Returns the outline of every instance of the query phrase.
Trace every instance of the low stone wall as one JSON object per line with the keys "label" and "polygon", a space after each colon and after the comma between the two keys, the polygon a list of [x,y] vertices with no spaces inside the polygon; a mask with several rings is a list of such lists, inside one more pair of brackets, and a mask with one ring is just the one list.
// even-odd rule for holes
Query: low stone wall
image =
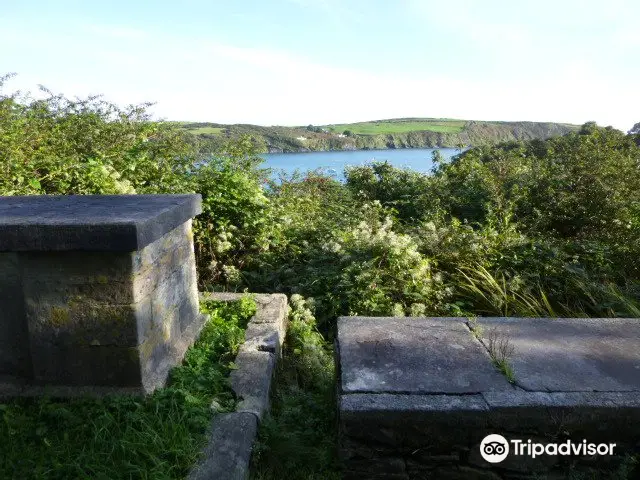
{"label": "low stone wall", "polygon": [[[245,342],[240,347],[235,362],[236,368],[232,371],[230,379],[231,386],[238,400],[236,411],[216,415],[209,431],[209,440],[201,459],[188,476],[188,480],[244,480],[248,478],[251,457],[260,422],[270,408],[270,392],[275,369],[285,337],[287,321],[287,297],[282,294],[254,294],[258,310],[249,322],[245,334]],[[228,293],[204,293],[200,298],[221,301],[236,301],[244,294]]]}
{"label": "low stone wall", "polygon": [[[339,318],[337,346],[340,370],[339,401],[341,453],[345,468],[345,479],[480,479],[567,478],[568,472],[592,468],[615,469],[627,454],[640,454],[640,320],[633,319],[478,319],[474,332],[463,318],[352,318]],[[615,445],[614,456],[592,455],[540,455],[536,457],[516,454],[514,440],[543,444],[566,442]],[[483,439],[492,433],[502,435],[511,449],[503,461],[489,463],[480,453]],[[501,363],[498,349],[507,354]]]}
{"label": "low stone wall", "polygon": [[[0,372],[6,380],[0,394],[25,395],[43,393],[42,387],[110,387],[149,392],[163,385],[171,367],[180,362],[185,351],[197,336],[204,322],[199,309],[191,217],[200,212],[200,198],[195,195],[136,196],[4,197],[0,202]],[[57,388],[53,390],[66,395],[74,389]]]}

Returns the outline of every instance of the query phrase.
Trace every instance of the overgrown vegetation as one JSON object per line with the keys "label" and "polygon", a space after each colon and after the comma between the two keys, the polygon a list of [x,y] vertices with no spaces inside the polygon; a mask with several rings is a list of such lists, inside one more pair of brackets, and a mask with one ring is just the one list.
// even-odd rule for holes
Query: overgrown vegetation
{"label": "overgrown vegetation", "polygon": [[0,478],[43,479],[89,478],[96,479],[183,479],[191,469],[206,440],[205,434],[213,416],[212,401],[218,411],[232,411],[235,407],[235,400],[227,380],[237,348],[244,339],[244,327],[255,311],[255,302],[247,296],[238,302],[230,303],[205,302],[201,310],[211,316],[195,345],[188,350],[182,365],[172,369],[169,386],[147,397],[120,396],[97,399],[86,398],[67,400],[49,398],[21,399],[0,403]]}
{"label": "overgrown vegetation", "polygon": [[317,330],[313,313],[313,301],[304,299],[299,295],[292,295],[290,302],[289,319],[290,323],[280,364],[277,373],[277,381],[270,415],[261,424],[259,441],[254,450],[253,465],[253,478],[257,480],[275,480],[285,478],[293,480],[327,480],[340,478],[337,460],[335,374],[331,350]]}
{"label": "overgrown vegetation", "polygon": [[437,156],[432,176],[377,163],[348,169],[345,183],[315,173],[285,177],[275,181],[262,169],[252,141],[247,138],[214,151],[176,124],[150,121],[144,105],[122,109],[99,99],[71,100],[50,93],[41,101],[15,94],[0,96],[0,193],[6,195],[29,194],[199,192],[203,197],[203,212],[194,223],[200,288],[295,293],[315,299],[319,328],[330,335],[334,318],[343,314],[380,315],[392,314],[558,316],[637,316],[640,311],[640,199],[639,150],[635,135],[586,123],[580,130],[561,137],[472,148],[447,163]]}

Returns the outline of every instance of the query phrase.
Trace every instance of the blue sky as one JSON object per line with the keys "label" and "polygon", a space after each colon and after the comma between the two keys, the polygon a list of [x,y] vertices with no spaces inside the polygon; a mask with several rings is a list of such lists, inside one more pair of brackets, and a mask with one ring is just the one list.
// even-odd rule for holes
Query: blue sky
{"label": "blue sky", "polygon": [[36,91],[38,83],[72,97],[98,93],[120,104],[156,101],[153,111],[156,117],[177,120],[292,125],[336,123],[399,117],[442,117],[487,120],[521,120],[581,123],[591,120],[627,131],[640,117],[640,27],[640,3],[636,0],[439,1],[421,0],[332,0],[122,1],[96,2],[90,1],[0,0],[0,73],[15,72],[19,75],[4,88]]}

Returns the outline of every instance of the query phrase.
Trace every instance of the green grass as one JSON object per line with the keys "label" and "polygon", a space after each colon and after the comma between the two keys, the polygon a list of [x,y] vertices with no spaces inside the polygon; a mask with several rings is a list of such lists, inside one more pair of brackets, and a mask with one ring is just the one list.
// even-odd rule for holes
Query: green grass
{"label": "green grass", "polygon": [[397,120],[386,120],[348,124],[327,125],[325,128],[331,128],[338,133],[348,130],[356,134],[363,135],[391,134],[396,133],[406,133],[414,131],[428,131],[444,133],[458,133],[462,131],[466,122],[462,120],[436,119],[411,119],[403,120],[399,119]]}
{"label": "green grass", "polygon": [[84,398],[80,399],[22,398],[0,403],[0,478],[33,479],[73,479],[80,478],[103,479],[183,479],[196,460],[206,441],[206,431],[214,414],[210,405],[214,399],[224,411],[235,409],[235,401],[227,379],[237,348],[243,340],[245,324],[255,311],[255,302],[246,298],[232,304],[208,302],[202,305],[202,310],[211,315],[198,340],[187,352],[182,365],[172,369],[169,386],[147,397],[117,396],[100,399]]}
{"label": "green grass", "polygon": [[199,134],[210,134],[217,135],[224,134],[226,130],[226,128],[220,127],[210,127],[208,126],[206,127],[187,128],[187,129],[190,133],[198,135]]}

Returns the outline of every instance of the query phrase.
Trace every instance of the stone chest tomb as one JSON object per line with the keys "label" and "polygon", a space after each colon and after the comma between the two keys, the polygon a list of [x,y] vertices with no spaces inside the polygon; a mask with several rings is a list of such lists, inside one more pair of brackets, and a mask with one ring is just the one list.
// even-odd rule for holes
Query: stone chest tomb
{"label": "stone chest tomb", "polygon": [[[339,366],[338,402],[341,452],[345,479],[384,479],[511,480],[568,478],[568,469],[578,472],[593,466],[615,469],[627,454],[640,454],[640,319],[608,318],[479,318],[472,322],[465,318],[343,317],[338,320],[337,351]],[[480,455],[481,440],[491,434],[500,434],[508,441],[520,440],[543,444],[571,441],[616,445],[615,456],[575,455],[571,456],[543,455],[534,458],[516,454],[512,445],[507,457],[498,463],[489,463]],[[503,359],[510,367],[510,376],[494,364],[506,352]],[[586,475],[578,478],[614,478],[608,475],[597,477]]]}
{"label": "stone chest tomb", "polygon": [[200,195],[100,195],[96,196],[52,196],[0,197],[0,385],[0,394],[19,395],[42,391],[41,386],[61,386],[72,392],[84,387],[150,392],[164,384],[171,367],[180,362],[186,349],[198,335],[203,323],[199,308],[191,220],[202,211]]}

